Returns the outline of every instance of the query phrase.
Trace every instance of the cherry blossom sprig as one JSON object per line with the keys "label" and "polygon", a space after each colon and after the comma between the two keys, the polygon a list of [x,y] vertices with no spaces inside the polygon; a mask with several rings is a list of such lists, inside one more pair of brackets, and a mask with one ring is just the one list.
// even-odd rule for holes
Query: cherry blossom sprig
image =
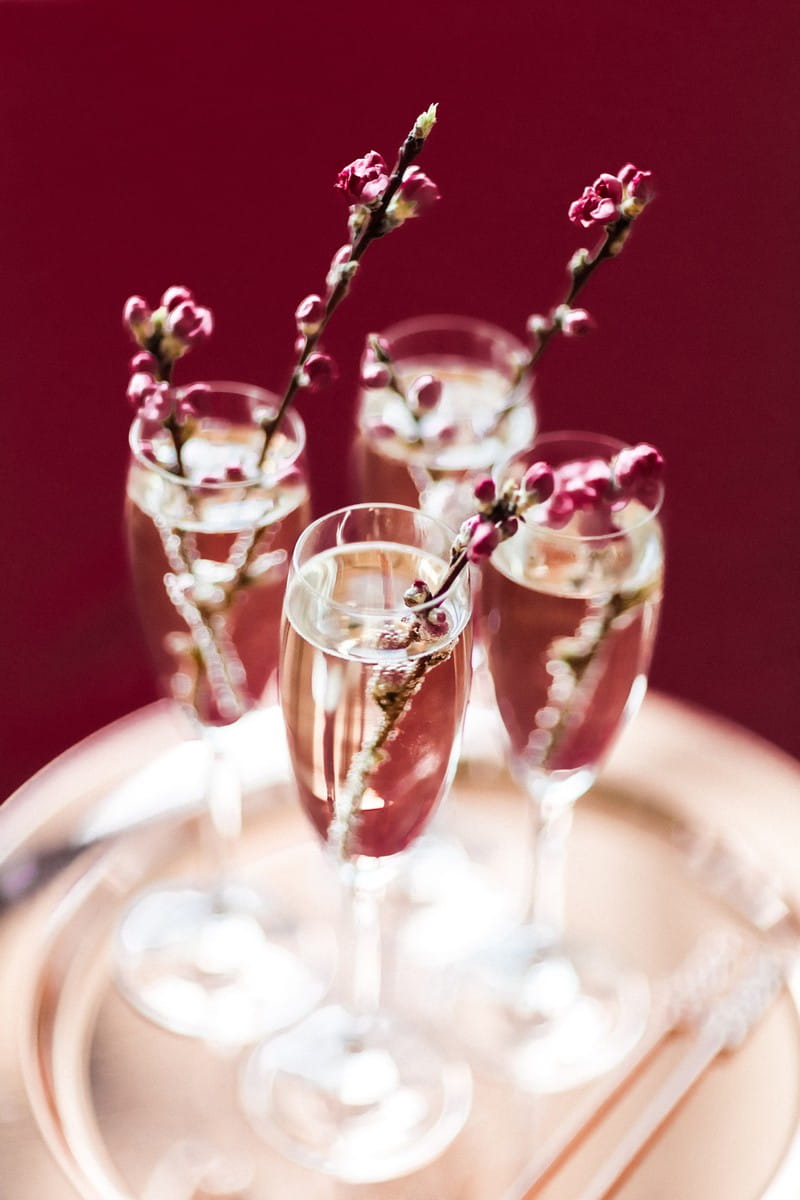
{"label": "cherry blossom sprig", "polygon": [[[533,314],[528,318],[526,327],[532,342],[530,353],[519,365],[518,374],[510,383],[507,401],[495,412],[492,427],[484,432],[492,433],[515,406],[521,381],[532,373],[547,346],[558,333],[568,337],[582,336],[594,327],[594,322],[586,308],[576,307],[574,302],[600,263],[617,255],[627,239],[632,224],[654,196],[652,174],[629,163],[616,175],[601,174],[569,208],[569,218],[583,229],[603,230],[603,239],[593,251],[581,247],[567,264],[570,282],[563,300],[547,315]],[[401,383],[386,340],[375,334],[370,334],[362,363],[361,382],[366,389],[387,389],[400,399],[408,416],[407,428],[402,430],[384,418],[371,423],[370,432],[374,437],[400,439],[409,447],[432,442],[446,444],[457,431],[445,421],[434,419],[434,413],[442,397],[442,383],[431,375],[420,376],[406,389]]]}
{"label": "cherry blossom sprig", "polygon": [[563,528],[577,516],[580,537],[602,536],[616,531],[615,515],[635,499],[649,508],[656,503],[661,489],[664,463],[660,452],[647,442],[623,449],[609,462],[599,458],[567,462],[555,470],[553,493],[537,515],[538,523],[555,530]]}
{"label": "cherry blossom sprig", "polygon": [[336,368],[332,358],[317,348],[331,317],[346,296],[364,254],[371,243],[402,225],[406,220],[422,215],[440,198],[438,187],[413,162],[419,155],[436,122],[437,104],[432,104],[417,119],[400,147],[395,164],[391,171],[382,156],[374,150],[348,164],[338,174],[336,187],[349,202],[348,241],[335,253],[327,275],[325,295],[311,293],[302,300],[295,311],[297,359],[277,412],[262,423],[265,436],[261,462],[285,412],[300,390],[320,387],[335,376]]}
{"label": "cherry blossom sprig", "polygon": [[555,335],[580,336],[593,328],[594,322],[587,310],[573,306],[576,298],[601,263],[618,255],[629,235],[633,223],[654,196],[652,174],[628,163],[615,176],[604,172],[569,206],[569,220],[584,229],[603,232],[603,240],[592,250],[581,248],[572,257],[568,265],[569,285],[563,300],[547,315],[533,314],[528,318],[527,329],[534,340],[528,370],[534,367]]}
{"label": "cherry blossom sprig", "polygon": [[171,286],[163,294],[155,311],[143,297],[135,294],[126,301],[123,311],[123,323],[140,350],[131,360],[127,396],[139,415],[147,420],[160,421],[171,436],[176,456],[177,474],[184,476],[182,452],[185,421],[196,415],[192,400],[195,388],[186,389],[178,399],[171,387],[174,364],[190,350],[210,337],[214,324],[213,312],[208,308],[197,304],[191,291],[183,286]]}

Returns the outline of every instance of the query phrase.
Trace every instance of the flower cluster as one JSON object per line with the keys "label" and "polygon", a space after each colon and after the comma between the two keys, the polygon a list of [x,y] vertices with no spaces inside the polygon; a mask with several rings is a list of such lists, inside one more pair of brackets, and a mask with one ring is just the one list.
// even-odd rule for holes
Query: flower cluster
{"label": "flower cluster", "polygon": [[[391,177],[388,166],[380,154],[372,150],[368,155],[355,160],[340,171],[336,186],[342,192],[355,208],[375,209],[380,203],[389,185]],[[419,216],[429,209],[441,198],[436,184],[415,165],[406,169],[392,198],[386,209],[385,218],[388,226],[395,227],[407,219]],[[362,217],[357,214],[354,224]]]}
{"label": "flower cluster", "polygon": [[570,220],[584,228],[607,227],[621,217],[631,219],[639,215],[645,206],[653,197],[652,174],[648,171],[642,171],[629,162],[615,176],[607,173],[601,174],[592,185],[585,188],[580,198],[571,204],[569,210]]}
{"label": "flower cluster", "polygon": [[519,483],[509,479],[498,488],[489,476],[481,478],[474,487],[474,495],[479,507],[477,512],[468,518],[462,525],[454,545],[455,553],[464,553],[469,562],[479,563],[491,556],[498,544],[515,534],[528,509],[545,503],[552,495],[554,487],[554,472],[545,462],[535,462],[527,470]]}
{"label": "flower cluster", "polygon": [[[621,450],[610,463],[598,458],[572,461],[554,469],[543,461],[534,462],[526,471],[519,483],[508,479],[498,487],[489,476],[481,478],[473,488],[478,510],[462,524],[452,548],[452,563],[465,561],[479,563],[488,558],[501,542],[514,535],[529,509],[537,507],[536,523],[554,529],[562,529],[577,513],[582,515],[581,532],[585,534],[611,532],[614,528],[613,515],[635,500],[650,508],[658,501],[663,473],[663,457],[654,447],[645,442]],[[445,584],[433,598],[423,584],[409,603],[422,604],[436,598],[453,580],[452,568]]]}
{"label": "flower cluster", "polygon": [[[336,183],[337,189],[343,193],[351,205],[350,228],[356,236],[373,213],[380,212],[380,222],[374,230],[377,237],[402,224],[405,220],[419,216],[431,208],[441,196],[436,185],[419,167],[399,163],[392,172],[383,157],[377,151],[371,151],[366,155],[356,159],[340,171]],[[416,121],[408,138],[421,146],[435,124],[437,105],[430,106]]]}
{"label": "flower cluster", "polygon": [[623,449],[609,462],[599,458],[576,460],[562,465],[553,472],[551,493],[537,514],[537,523],[557,530],[563,528],[578,514],[580,522],[580,533],[584,536],[609,534],[617,530],[614,515],[635,500],[651,509],[656,504],[660,493],[663,473],[663,457],[654,447],[644,442]]}
{"label": "flower cluster", "polygon": [[199,383],[177,394],[171,388],[172,373],[175,361],[210,336],[215,325],[211,309],[197,304],[190,290],[181,286],[172,286],[163,293],[158,306],[154,311],[143,297],[136,295],[126,301],[123,311],[123,324],[140,349],[129,362],[130,376],[126,394],[138,416],[148,421],[160,422],[171,435],[175,452],[177,474],[184,475],[182,456],[183,426],[186,420],[196,415],[193,400],[205,387]]}
{"label": "flower cluster", "polygon": [[197,304],[190,290],[181,286],[172,286],[165,291],[155,311],[142,296],[132,296],[126,301],[123,312],[124,325],[141,349],[131,362],[131,369],[134,374],[146,374],[156,381],[169,382],[174,362],[194,346],[206,340],[213,331],[214,319],[210,309]]}
{"label": "flower cluster", "polygon": [[632,223],[654,196],[652,174],[627,163],[616,176],[604,172],[569,206],[568,215],[573,223],[585,229],[602,229],[606,237],[594,252],[580,247],[568,264],[569,286],[564,300],[550,311],[549,315],[532,314],[527,320],[527,330],[533,341],[529,370],[535,365],[553,336],[560,333],[568,337],[585,334],[594,327],[594,321],[587,310],[574,304],[576,297],[601,262],[617,255],[626,241]]}

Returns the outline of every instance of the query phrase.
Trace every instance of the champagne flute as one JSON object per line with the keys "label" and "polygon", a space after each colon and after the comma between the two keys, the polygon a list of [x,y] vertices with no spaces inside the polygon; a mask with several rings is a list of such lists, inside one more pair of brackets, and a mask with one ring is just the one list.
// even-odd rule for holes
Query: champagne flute
{"label": "champagne flute", "polygon": [[[531,392],[530,350],[510,332],[482,320],[462,315],[424,315],[400,322],[367,339],[362,364],[354,460],[358,494],[361,500],[406,503],[446,521],[455,530],[475,509],[474,482],[533,441],[537,420]],[[456,958],[492,927],[504,908],[504,898],[493,889],[475,854],[469,852],[459,832],[455,811],[435,823],[415,845],[393,890],[406,937],[418,958],[440,962],[444,947]],[[480,644],[473,646],[474,698],[492,704],[484,675]],[[480,586],[480,573],[473,572],[473,590]],[[418,384],[434,378],[433,389]]]}
{"label": "champagne flute", "polygon": [[176,1032],[224,1043],[244,1043],[291,1021],[318,1000],[323,983],[299,958],[287,920],[263,894],[237,880],[230,868],[242,826],[242,785],[230,744],[244,732],[256,708],[273,697],[278,660],[280,615],[290,552],[309,515],[309,495],[305,464],[305,432],[298,414],[288,411],[262,462],[263,426],[277,411],[278,399],[258,387],[237,383],[210,383],[176,390],[175,412],[189,396],[192,410],[177,440],[166,421],[140,413],[132,423],[125,513],[130,562],[141,619],[161,685],[187,712],[208,750],[207,801],[218,862],[213,879],[178,880],[153,887],[134,899],[118,927],[115,948],[115,973],[123,994],[149,1019]]}
{"label": "champagne flute", "polygon": [[612,1067],[630,1048],[642,1032],[648,1008],[648,987],[642,975],[617,963],[599,947],[579,944],[565,935],[565,856],[575,801],[588,790],[617,734],[632,719],[644,695],[662,591],[663,543],[658,515],[663,494],[649,448],[630,478],[625,497],[615,482],[632,452],[610,438],[584,433],[545,434],[498,472],[498,479],[519,479],[534,462],[546,462],[555,473],[556,491],[548,503],[530,511],[517,534],[497,548],[485,569],[480,594],[480,627],[499,712],[508,736],[512,774],[528,793],[533,831],[531,883],[525,919],[472,961],[467,1003],[477,1042],[522,1085],[549,1092],[571,1087]]}
{"label": "champagne flute", "polygon": [[471,670],[469,572],[456,575],[437,598],[435,592],[447,580],[452,536],[446,526],[416,510],[396,505],[354,505],[319,519],[301,536],[295,549],[285,598],[280,673],[280,693],[300,803],[339,871],[349,926],[342,942],[352,952],[336,998],[256,1050],[243,1073],[242,1102],[256,1129],[292,1158],[351,1182],[374,1182],[402,1175],[435,1158],[457,1134],[466,1119],[471,1097],[471,1072],[449,1047],[445,1036],[387,1009],[381,986],[380,900],[402,853],[418,837],[449,787],[455,768]]}

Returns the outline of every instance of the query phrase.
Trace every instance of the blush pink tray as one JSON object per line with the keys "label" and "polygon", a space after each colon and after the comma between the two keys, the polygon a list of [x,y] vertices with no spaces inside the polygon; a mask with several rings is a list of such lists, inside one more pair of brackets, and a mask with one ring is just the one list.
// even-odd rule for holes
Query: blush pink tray
{"label": "blush pink tray", "polygon": [[[591,1089],[538,1099],[476,1072],[474,1110],[462,1134],[439,1161],[407,1178],[369,1188],[348,1186],[285,1162],[251,1132],[235,1104],[240,1055],[155,1029],[127,1005],[110,977],[110,944],[119,915],[137,889],[156,879],[205,869],[201,760],[178,714],[165,702],[146,708],[92,736],[38,774],[0,808],[0,1190],[1,1200],[286,1200],[522,1200],[525,1167]],[[569,921],[578,933],[603,940],[659,980],[711,929],[736,933],[745,947],[769,943],[775,929],[793,928],[800,905],[800,767],[745,731],[659,695],[651,695],[577,813],[569,872]],[[790,971],[786,985],[739,1049],[715,1062],[615,1191],[620,1200],[795,1200],[800,1193],[800,980]],[[293,800],[278,713],[258,713],[236,747],[248,791],[240,870],[275,893],[303,926],[321,930],[330,920],[335,889],[331,871]],[[502,745],[490,712],[475,708],[470,719],[462,765],[442,818],[472,854],[484,884],[459,926],[465,936],[518,894],[524,872],[524,802],[503,767]],[[676,1036],[539,1192],[545,1200],[574,1200],[607,1159],[683,1048]],[[459,943],[436,926],[460,916],[442,899],[400,926],[394,983],[401,1000],[407,979],[428,1010],[442,993],[442,979]]]}

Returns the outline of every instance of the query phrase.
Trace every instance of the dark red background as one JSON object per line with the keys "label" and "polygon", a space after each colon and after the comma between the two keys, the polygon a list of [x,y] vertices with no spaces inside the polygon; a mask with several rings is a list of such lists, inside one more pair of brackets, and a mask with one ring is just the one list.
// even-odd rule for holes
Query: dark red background
{"label": "dark red background", "polygon": [[351,298],[331,325],[326,344],[340,362],[342,379],[334,390],[305,403],[320,511],[350,497],[342,470],[351,429],[355,365],[364,332],[416,312],[462,311],[521,332],[527,315],[560,299],[565,263],[581,240],[565,216],[569,203],[595,175],[633,160],[658,175],[659,194],[618,261],[602,268],[584,296],[600,327],[590,339],[555,344],[541,365],[539,397],[543,426],[592,428],[659,444],[669,462],[669,589],[653,684],[732,717],[795,753],[798,747],[797,628],[797,198],[796,5],[734,1],[718,11],[695,2],[603,5],[602,1],[360,5],[164,4],[8,3],[0,0],[0,398],[2,406],[2,795],[75,739],[156,696],[129,596],[120,525],[129,413],[123,395],[129,353],[118,315],[126,295],[136,290],[155,300],[166,285],[185,282],[216,309],[217,333],[183,374],[236,378],[281,388],[290,365],[294,306],[306,292],[320,288],[331,252],[344,240],[345,207],[331,186],[340,165],[374,147],[390,158],[417,113],[438,99],[441,117],[422,160],[445,196],[435,212],[371,248]]}

